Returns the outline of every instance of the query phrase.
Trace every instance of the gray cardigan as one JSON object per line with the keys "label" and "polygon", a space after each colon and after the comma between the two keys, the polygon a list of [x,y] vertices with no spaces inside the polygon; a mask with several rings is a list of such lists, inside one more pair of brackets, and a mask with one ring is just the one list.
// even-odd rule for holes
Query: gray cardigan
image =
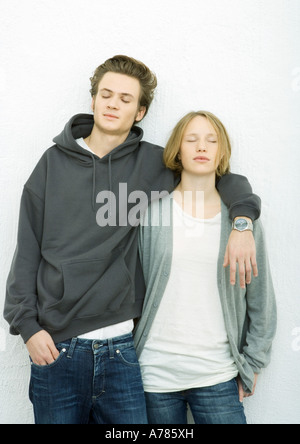
{"label": "gray cardigan", "polygon": [[[234,287],[230,283],[230,270],[223,267],[223,262],[228,241],[232,228],[228,210],[222,201],[222,221],[217,280],[227,333],[233,357],[236,364],[246,392],[251,393],[254,385],[254,373],[259,374],[270,362],[272,342],[275,336],[277,321],[277,314],[275,296],[267,253],[263,229],[260,221],[254,222],[254,234],[257,250],[257,260],[259,271],[259,277],[253,279],[252,283],[243,290],[237,283]],[[135,341],[138,357],[140,357],[165,291],[171,271],[173,248],[173,198],[168,196],[162,200],[154,202],[147,211],[140,229],[139,249],[147,289],[142,316],[135,330]]]}

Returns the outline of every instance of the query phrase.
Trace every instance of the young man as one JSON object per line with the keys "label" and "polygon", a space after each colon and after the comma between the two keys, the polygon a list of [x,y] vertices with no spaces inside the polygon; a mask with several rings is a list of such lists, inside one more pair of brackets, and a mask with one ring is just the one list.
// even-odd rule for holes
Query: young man
{"label": "young man", "polygon": [[[163,165],[163,148],[142,141],[143,131],[133,124],[141,121],[149,109],[157,83],[155,75],[142,63],[125,56],[116,56],[97,68],[91,80],[92,107],[94,115],[78,115],[72,118],[61,134],[54,139],[55,145],[45,152],[25,186],[21,203],[18,242],[7,284],[6,304],[4,314],[11,327],[11,334],[21,335],[28,348],[32,363],[30,394],[37,424],[110,423],[146,423],[147,419],[141,375],[132,339],[133,320],[141,315],[145,289],[142,271],[138,253],[138,224],[130,224],[129,217],[141,192],[151,200],[153,191],[173,191],[176,181],[172,172]],[[247,179],[237,175],[228,175],[219,181],[219,190],[224,201],[229,206],[232,219],[238,216],[256,219],[261,211],[259,198],[253,195]],[[225,265],[231,261],[231,282],[235,281],[236,263],[240,262],[241,286],[251,281],[251,263],[256,276],[255,245],[251,232],[231,234]]]}

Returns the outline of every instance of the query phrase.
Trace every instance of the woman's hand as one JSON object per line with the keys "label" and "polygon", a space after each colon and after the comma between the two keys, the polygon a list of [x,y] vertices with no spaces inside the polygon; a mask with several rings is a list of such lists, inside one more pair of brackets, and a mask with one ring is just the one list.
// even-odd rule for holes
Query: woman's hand
{"label": "woman's hand", "polygon": [[259,375],[255,374],[255,379],[253,391],[251,394],[244,392],[243,385],[240,377],[239,376],[237,380],[238,384],[239,394],[239,399],[241,403],[243,402],[244,398],[247,398],[253,396],[255,393],[257,382],[258,376]]}
{"label": "woman's hand", "polygon": [[226,269],[230,264],[230,281],[232,285],[236,285],[236,279],[237,263],[239,267],[240,286],[244,289],[246,285],[251,283],[251,275],[253,270],[254,277],[258,277],[258,269],[256,259],[256,247],[254,237],[251,231],[240,232],[233,230],[230,236],[226,251],[224,262],[224,266]]}

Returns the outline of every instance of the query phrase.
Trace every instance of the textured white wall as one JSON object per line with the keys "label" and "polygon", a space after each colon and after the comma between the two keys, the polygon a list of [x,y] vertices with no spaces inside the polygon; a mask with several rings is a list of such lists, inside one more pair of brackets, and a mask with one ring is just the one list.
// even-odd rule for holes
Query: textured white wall
{"label": "textured white wall", "polygon": [[[22,187],[40,157],[73,114],[90,111],[89,78],[96,67],[110,56],[121,52],[141,59],[157,73],[159,80],[158,93],[151,111],[143,124],[146,139],[164,145],[173,126],[182,115],[191,110],[206,109],[216,113],[226,124],[234,142],[233,170],[247,175],[263,202],[263,220],[266,230],[279,310],[279,326],[274,348],[272,363],[259,379],[256,396],[245,402],[249,423],[300,423],[300,302],[299,267],[300,261],[299,208],[300,64],[300,0],[152,0],[148,2],[137,0],[115,0],[111,2],[99,0],[0,0],[0,163],[1,167],[0,182],[0,312],[3,307],[6,280],[15,246],[19,203]],[[21,340],[8,336],[8,328],[0,316],[0,423],[33,423],[32,409],[27,397],[29,374],[28,356]]]}

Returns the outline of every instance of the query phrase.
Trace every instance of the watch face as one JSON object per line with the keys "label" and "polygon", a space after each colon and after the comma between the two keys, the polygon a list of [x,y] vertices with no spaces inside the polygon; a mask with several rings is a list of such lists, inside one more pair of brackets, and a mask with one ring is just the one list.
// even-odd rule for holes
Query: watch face
{"label": "watch face", "polygon": [[243,231],[247,229],[248,227],[248,222],[244,219],[238,219],[235,223],[236,229],[240,231]]}

